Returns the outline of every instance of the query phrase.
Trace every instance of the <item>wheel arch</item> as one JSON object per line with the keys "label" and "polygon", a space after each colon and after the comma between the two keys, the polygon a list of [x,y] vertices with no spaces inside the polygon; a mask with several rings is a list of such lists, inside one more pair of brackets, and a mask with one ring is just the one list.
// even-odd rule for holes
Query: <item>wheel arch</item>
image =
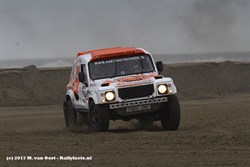
{"label": "wheel arch", "polygon": [[94,93],[90,95],[92,96],[89,97],[89,105],[92,99],[93,102],[94,101],[95,104],[99,104],[98,96]]}
{"label": "wheel arch", "polygon": [[75,98],[74,93],[72,90],[68,90],[66,94],[66,98],[65,96],[66,100],[67,101],[71,100],[73,108],[75,108],[75,100],[76,102]]}
{"label": "wheel arch", "polygon": [[74,96],[74,92],[72,90],[68,90],[66,94],[66,101],[70,100],[69,99],[73,102],[75,98]]}
{"label": "wheel arch", "polygon": [[91,96],[89,99],[89,107],[92,101],[93,102],[96,104],[93,98]]}
{"label": "wheel arch", "polygon": [[68,95],[66,95],[66,101],[72,100],[70,99],[72,98]]}

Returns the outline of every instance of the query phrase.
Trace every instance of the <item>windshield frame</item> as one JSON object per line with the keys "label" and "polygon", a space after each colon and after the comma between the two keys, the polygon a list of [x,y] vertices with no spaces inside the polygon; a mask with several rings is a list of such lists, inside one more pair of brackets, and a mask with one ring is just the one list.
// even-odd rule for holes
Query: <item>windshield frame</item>
{"label": "windshield frame", "polygon": [[[88,67],[89,71],[88,69],[89,77],[93,80],[97,80],[101,79],[112,78],[124,76],[135,75],[146,73],[149,73],[156,72],[155,64],[154,63],[151,55],[149,54],[135,54],[133,55],[127,55],[120,57],[115,57],[108,59],[103,59],[105,60],[109,60],[123,58],[129,57],[142,56],[148,56],[151,64],[153,68],[151,71],[146,71],[146,72],[142,70],[141,72],[133,73],[132,74],[116,75],[108,77],[102,77],[96,78],[92,78],[92,76],[90,72],[91,71],[90,68],[90,63],[96,62],[99,61],[103,61],[99,59],[99,60],[88,62]],[[115,72],[117,69],[117,63],[115,63]],[[140,57],[141,64],[142,62],[141,58]],[[142,63],[142,68],[143,68],[143,64]],[[113,73],[116,74],[116,73],[117,72]]]}

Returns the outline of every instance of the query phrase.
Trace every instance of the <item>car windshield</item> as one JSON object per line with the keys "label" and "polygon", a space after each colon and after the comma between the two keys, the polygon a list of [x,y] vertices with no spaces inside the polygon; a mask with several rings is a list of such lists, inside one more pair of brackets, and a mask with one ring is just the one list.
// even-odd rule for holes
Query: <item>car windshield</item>
{"label": "car windshield", "polygon": [[130,56],[119,58],[104,60],[100,60],[92,62],[89,63],[89,67],[90,77],[93,79],[111,78],[114,77],[128,75],[150,72],[154,71],[154,67],[150,56],[148,55],[140,55],[136,56]]}

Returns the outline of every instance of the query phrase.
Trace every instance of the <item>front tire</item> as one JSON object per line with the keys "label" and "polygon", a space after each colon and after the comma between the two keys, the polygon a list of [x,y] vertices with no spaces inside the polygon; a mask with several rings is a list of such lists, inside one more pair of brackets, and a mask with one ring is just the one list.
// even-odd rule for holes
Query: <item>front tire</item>
{"label": "front tire", "polygon": [[107,106],[105,105],[96,105],[93,100],[92,102],[91,100],[90,105],[89,119],[90,127],[91,129],[98,132],[99,131],[108,131],[109,127],[109,111]]}
{"label": "front tire", "polygon": [[179,102],[177,96],[173,94],[168,96],[168,102],[164,103],[161,108],[160,114],[160,118],[161,120],[162,126],[164,130],[173,131],[178,129],[180,121],[180,107]]}
{"label": "front tire", "polygon": [[73,130],[76,128],[77,124],[77,114],[75,110],[74,111],[73,106],[71,101],[70,98],[67,102],[67,105],[65,114],[65,118],[66,128],[67,128],[72,131]]}

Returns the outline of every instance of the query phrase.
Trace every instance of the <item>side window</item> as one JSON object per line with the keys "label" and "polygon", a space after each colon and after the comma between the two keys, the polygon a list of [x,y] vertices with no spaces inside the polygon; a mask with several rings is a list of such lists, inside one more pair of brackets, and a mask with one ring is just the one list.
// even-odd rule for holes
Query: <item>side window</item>
{"label": "side window", "polygon": [[81,73],[82,71],[85,75],[85,81],[87,81],[87,77],[86,76],[87,74],[86,69],[86,65],[85,64],[81,64]]}
{"label": "side window", "polygon": [[79,58],[77,58],[75,64],[76,64],[75,71],[75,75],[78,82],[79,80],[79,74],[81,71],[81,59]]}
{"label": "side window", "polygon": [[85,64],[81,64],[81,72],[84,72],[86,75],[86,65]]}

